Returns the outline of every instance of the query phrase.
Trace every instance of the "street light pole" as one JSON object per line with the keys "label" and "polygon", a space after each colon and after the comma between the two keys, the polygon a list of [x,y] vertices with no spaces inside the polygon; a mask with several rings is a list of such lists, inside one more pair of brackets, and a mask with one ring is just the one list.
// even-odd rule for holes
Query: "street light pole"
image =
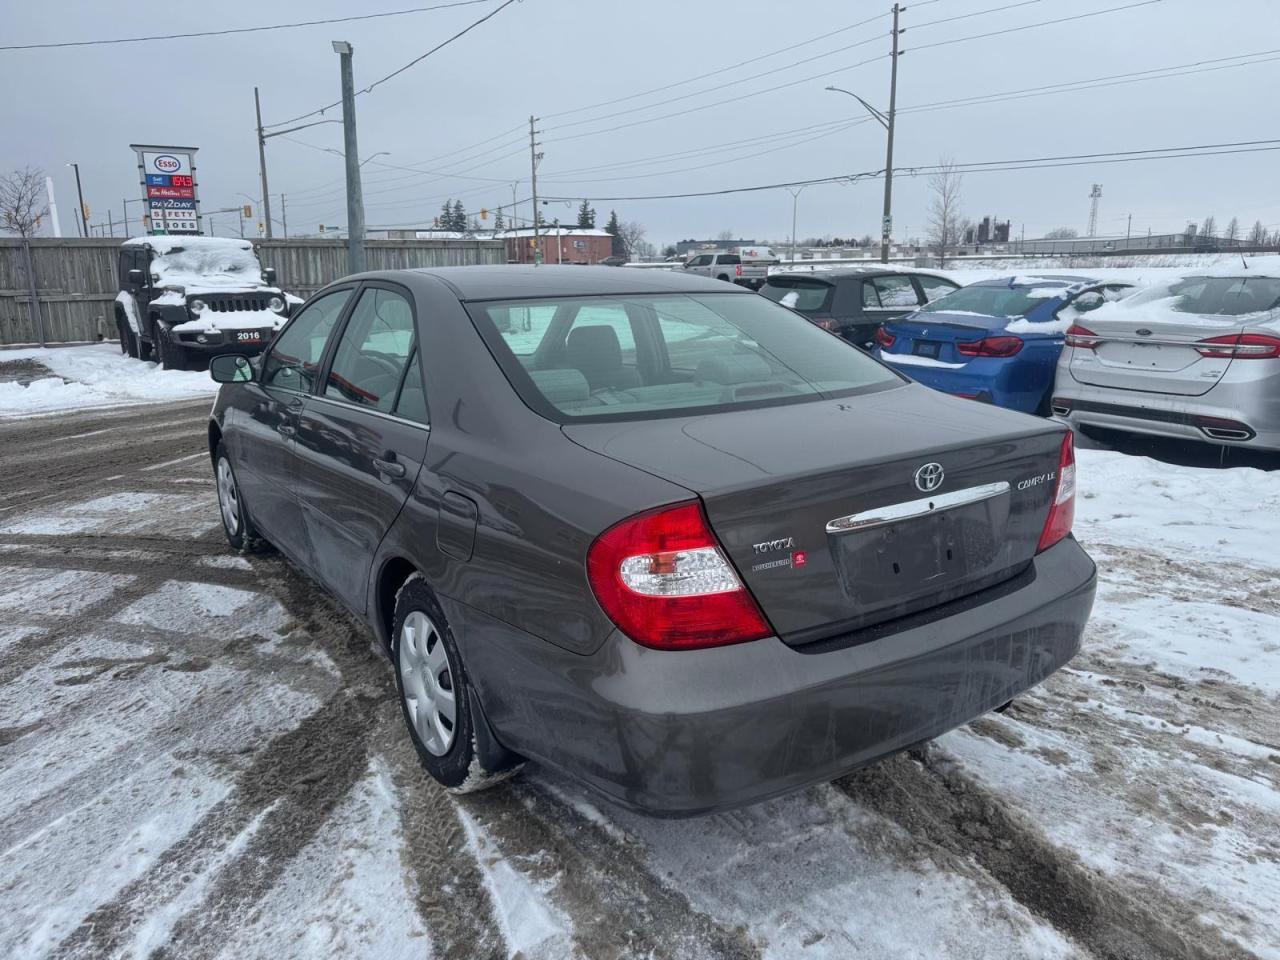
{"label": "street light pole", "polygon": [[340,55],[341,85],[342,94],[348,225],[348,267],[350,273],[360,273],[366,270],[365,239],[365,225],[357,141],[352,59],[353,49],[350,43],[343,41],[332,41],[332,48]]}
{"label": "street light pole", "polygon": [[797,212],[798,196],[808,184],[805,184],[795,189],[787,188],[793,197],[793,218],[791,236],[791,260],[794,266],[796,259],[796,234]]}
{"label": "street light pole", "polygon": [[87,238],[89,234],[87,217],[85,215],[85,207],[81,185],[78,163],[73,162],[66,164],[74,169],[79,205],[79,214],[77,220],[80,227],[80,235]]}

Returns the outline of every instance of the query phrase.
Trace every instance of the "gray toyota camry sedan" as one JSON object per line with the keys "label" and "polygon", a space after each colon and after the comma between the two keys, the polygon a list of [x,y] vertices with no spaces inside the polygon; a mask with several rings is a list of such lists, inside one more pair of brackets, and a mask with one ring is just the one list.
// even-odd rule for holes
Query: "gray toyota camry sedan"
{"label": "gray toyota camry sedan", "polygon": [[211,371],[222,386],[207,430],[222,517],[231,546],[244,551],[271,544],[337,596],[387,647],[408,732],[427,772],[449,788],[489,784],[528,757],[568,773],[625,805],[663,815],[690,815],[769,798],[826,779],[935,736],[997,707],[1044,679],[1075,654],[1094,598],[1095,566],[1071,535],[1075,472],[1071,434],[1059,424],[943,395],[917,385],[778,304],[729,284],[662,272],[507,266],[364,273],[327,286],[299,309],[259,358],[217,357]]}

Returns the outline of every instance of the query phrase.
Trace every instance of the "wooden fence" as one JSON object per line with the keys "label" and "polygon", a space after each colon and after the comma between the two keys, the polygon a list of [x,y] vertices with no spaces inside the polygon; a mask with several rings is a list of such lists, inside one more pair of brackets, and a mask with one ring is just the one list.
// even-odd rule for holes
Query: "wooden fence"
{"label": "wooden fence", "polygon": [[[0,346],[40,343],[38,316],[47,344],[116,339],[113,302],[118,291],[117,248],[122,240],[106,238],[40,238],[24,242],[17,239],[0,239]],[[276,268],[279,286],[304,298],[347,272],[345,240],[279,239],[254,241],[263,265]],[[502,241],[399,240],[366,240],[368,269],[388,269],[506,263],[506,247]],[[37,297],[33,304],[31,274]]]}

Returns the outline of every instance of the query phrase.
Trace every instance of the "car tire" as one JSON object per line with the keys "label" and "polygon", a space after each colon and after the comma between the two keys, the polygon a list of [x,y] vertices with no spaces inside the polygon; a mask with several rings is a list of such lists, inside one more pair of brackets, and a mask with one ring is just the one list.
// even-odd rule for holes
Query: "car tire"
{"label": "car tire", "polygon": [[117,317],[117,326],[122,356],[133,358],[138,358],[138,346],[137,339],[124,317]]}
{"label": "car tire", "polygon": [[[432,778],[452,792],[465,793],[489,788],[517,772],[518,759],[498,748],[504,760],[486,765],[480,756],[476,714],[478,705],[450,628],[437,599],[419,575],[411,576],[397,592],[391,638],[391,654],[402,715],[421,765]],[[486,721],[480,716],[484,734],[491,740]]]}
{"label": "car tire", "polygon": [[161,322],[157,322],[155,326],[154,349],[156,360],[164,370],[187,370],[187,358],[186,351],[181,347],[176,345],[172,338],[169,328]]}
{"label": "car tire", "polygon": [[270,546],[253,525],[240,492],[236,476],[224,443],[219,440],[214,457],[215,485],[224,532],[231,547],[241,554],[264,552]]}
{"label": "car tire", "polygon": [[730,281],[730,277],[726,274],[722,274],[717,277],[718,280],[728,282]]}

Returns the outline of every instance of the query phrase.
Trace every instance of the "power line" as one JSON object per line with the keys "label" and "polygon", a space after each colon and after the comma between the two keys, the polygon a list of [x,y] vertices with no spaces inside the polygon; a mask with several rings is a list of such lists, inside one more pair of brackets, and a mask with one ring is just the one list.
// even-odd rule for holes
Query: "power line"
{"label": "power line", "polygon": [[902,52],[912,52],[1018,32],[1045,26],[1053,25],[1090,18],[1106,14],[1151,5],[1164,0],[1139,0],[1135,2],[1080,14],[972,35],[933,42],[908,48]]}
{"label": "power line", "polygon": [[[377,87],[404,72],[441,49],[447,46],[495,16],[517,0],[504,0],[501,5],[419,56],[360,90],[355,95],[367,94]],[[275,123],[263,125],[268,128],[277,127],[324,112],[343,102],[339,100],[322,107]]]}
{"label": "power line", "polygon": [[370,14],[248,27],[161,35],[93,40],[32,43],[0,46],[0,50],[41,49],[121,44],[239,34],[377,19],[420,13],[484,3],[491,0],[455,0],[444,4]]}
{"label": "power line", "polygon": [[[1071,166],[1085,166],[1105,163],[1261,152],[1280,150],[1280,139],[1237,142],[1102,153],[961,163],[951,165],[955,171],[972,173]],[[850,183],[884,177],[882,169],[848,174],[743,187],[669,194],[626,196],[551,196],[544,198],[550,201],[569,201],[584,199],[594,202],[606,202],[694,198],[831,183]],[[942,168],[937,163],[919,166],[895,167],[893,173],[914,176],[934,172]]]}
{"label": "power line", "polygon": [[[975,11],[959,15],[911,25],[910,29],[917,30],[932,26],[953,22],[987,14],[1043,2],[1043,0],[1018,0],[1018,2],[1011,3],[998,7]],[[920,4],[912,4],[911,7],[916,7]]]}

